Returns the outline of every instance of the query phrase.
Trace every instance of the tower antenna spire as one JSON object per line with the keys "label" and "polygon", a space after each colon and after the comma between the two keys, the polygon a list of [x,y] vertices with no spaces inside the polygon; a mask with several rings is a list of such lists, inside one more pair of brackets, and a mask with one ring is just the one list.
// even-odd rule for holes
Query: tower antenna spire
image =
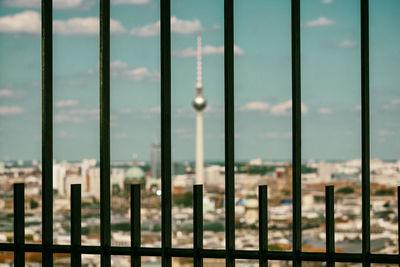
{"label": "tower antenna spire", "polygon": [[202,88],[202,45],[202,40],[201,35],[198,35],[197,40],[197,79],[196,88],[198,89]]}

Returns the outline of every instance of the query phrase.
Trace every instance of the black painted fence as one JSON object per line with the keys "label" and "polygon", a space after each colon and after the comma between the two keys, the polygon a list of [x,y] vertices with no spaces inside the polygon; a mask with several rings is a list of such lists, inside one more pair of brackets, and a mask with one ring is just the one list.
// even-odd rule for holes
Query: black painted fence
{"label": "black painted fence", "polygon": [[172,248],[171,199],[171,41],[170,0],[160,0],[161,48],[161,128],[162,188],[162,248],[141,248],[140,231],[140,187],[136,184],[131,186],[131,247],[119,247],[111,246],[110,206],[110,0],[100,0],[100,220],[100,246],[81,246],[81,185],[71,185],[71,245],[53,245],[53,201],[52,197],[53,123],[52,111],[53,85],[52,63],[53,59],[52,40],[52,0],[42,0],[42,228],[42,244],[24,244],[24,184],[14,184],[14,244],[0,243],[0,251],[14,251],[15,266],[19,267],[25,264],[24,252],[42,252],[42,266],[53,266],[53,253],[70,253],[72,266],[81,266],[81,254],[101,254],[101,266],[111,266],[111,255],[130,255],[132,266],[141,266],[141,256],[162,256],[162,267],[172,266],[172,257],[186,257],[193,258],[195,266],[202,266],[204,258],[226,258],[226,266],[235,266],[235,259],[259,259],[259,266],[268,266],[268,260],[279,260],[292,261],[294,266],[300,266],[303,261],[319,261],[326,262],[328,266],[334,266],[335,262],[357,262],[367,266],[373,263],[400,264],[400,255],[372,254],[370,248],[370,165],[369,68],[369,0],[360,0],[361,20],[361,68],[362,174],[362,253],[335,253],[334,243],[334,194],[333,186],[326,186],[326,253],[301,252],[301,74],[300,41],[300,0],[292,0],[292,105],[293,219],[293,250],[289,252],[268,251],[267,206],[267,185],[259,186],[259,250],[235,250],[234,171],[234,19],[234,0],[225,0],[224,14],[225,84],[225,152],[226,248],[221,250],[203,249],[203,234],[202,185],[194,185],[193,210],[194,239],[193,248]]}

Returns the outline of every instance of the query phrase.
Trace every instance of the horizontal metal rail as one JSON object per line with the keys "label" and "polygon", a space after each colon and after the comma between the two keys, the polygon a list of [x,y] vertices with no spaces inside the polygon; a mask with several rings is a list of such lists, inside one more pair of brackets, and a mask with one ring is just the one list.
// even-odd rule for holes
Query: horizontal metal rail
{"label": "horizontal metal rail", "polygon": [[[105,252],[110,255],[122,255],[131,256],[137,266],[140,266],[140,256],[163,256],[171,259],[175,257],[192,258],[196,260],[199,266],[201,266],[203,258],[224,258],[229,257],[234,260],[239,259],[257,259],[261,262],[260,266],[267,264],[268,260],[275,260],[292,261],[296,252],[272,251],[268,250],[267,243],[268,230],[267,225],[267,186],[259,186],[260,220],[259,228],[261,245],[259,250],[215,249],[204,249],[202,243],[202,185],[194,185],[193,190],[193,202],[196,213],[194,217],[195,233],[194,248],[149,248],[140,246],[140,185],[135,185],[131,187],[131,214],[132,218],[131,223],[132,241],[130,247],[110,246],[105,250],[104,246],[81,246],[80,233],[81,218],[79,209],[80,205],[80,185],[71,185],[73,216],[71,216],[72,241],[72,245],[57,245],[45,246],[41,244],[25,244],[20,236],[16,240],[16,244],[10,243],[0,243],[0,251],[6,251],[13,252],[17,251],[19,256],[26,252],[55,253],[70,253],[72,258],[76,262],[80,262],[80,256],[83,254],[96,254],[101,255]],[[327,232],[327,253],[301,252],[296,254],[300,263],[303,261],[317,261],[326,262],[330,264],[337,262],[350,262],[361,263],[365,262],[365,253],[338,253],[334,252],[334,229],[333,225],[334,203],[334,191],[333,186],[326,186],[326,192]],[[395,264],[400,262],[400,255],[374,254],[367,254],[369,263],[391,263]],[[23,190],[23,184],[15,184],[16,196],[16,202],[19,208],[24,201]],[[14,221],[18,221],[18,217],[23,213],[20,211],[14,213]],[[17,229],[23,229],[23,225],[18,224]]]}
{"label": "horizontal metal rail", "polygon": [[[172,248],[165,251],[168,257],[194,258],[197,253],[199,257],[206,258],[226,258],[227,252],[225,249],[218,250],[214,249],[198,249],[198,250],[190,248]],[[72,245],[52,245],[45,251],[51,253],[72,253],[72,249],[81,254],[95,254],[99,255],[105,250],[100,246],[79,246],[72,248]],[[335,253],[330,256],[330,260],[333,262],[345,262],[362,263],[363,259],[363,254],[359,253]],[[390,263],[395,264],[400,262],[400,255],[394,254],[369,254],[370,263]],[[298,255],[301,261],[318,261],[323,262],[328,260],[327,254],[322,252],[302,252]],[[260,256],[259,254],[259,250],[233,250],[231,256],[235,259],[249,259],[258,260]],[[269,260],[274,260],[291,261],[293,258],[293,252],[289,251],[266,251]],[[141,247],[136,249],[135,256],[151,256],[162,257],[162,248],[157,248]],[[118,247],[112,246],[108,249],[111,255],[121,255],[128,256],[132,255],[132,247]],[[25,244],[19,247],[19,250],[25,252],[35,252],[40,253],[45,252],[42,244]],[[15,248],[15,245],[11,243],[0,243],[0,251],[7,252],[13,252]]]}

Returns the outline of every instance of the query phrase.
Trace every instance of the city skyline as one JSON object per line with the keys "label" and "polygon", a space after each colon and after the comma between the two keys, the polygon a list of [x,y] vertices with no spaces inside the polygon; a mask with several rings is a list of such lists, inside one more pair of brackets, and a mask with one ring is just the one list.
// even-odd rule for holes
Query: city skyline
{"label": "city skyline", "polygon": [[[331,1],[310,0],[302,2],[302,91],[303,113],[303,160],[346,160],[361,157],[361,148],[359,49],[359,19],[358,0],[337,0]],[[245,1],[235,1],[235,42],[236,160],[241,161],[257,158],[265,160],[291,160],[291,127],[290,104],[291,95],[290,50],[290,1],[273,0],[268,2],[256,1],[250,5]],[[138,154],[138,160],[150,161],[151,144],[156,137],[160,141],[159,50],[159,37],[158,33],[159,7],[158,1],[147,0],[143,1],[114,1],[111,9],[112,25],[111,54],[111,112],[112,116],[111,143],[112,161],[130,160],[132,153]],[[191,106],[196,77],[196,35],[203,35],[203,52],[204,92],[210,107],[204,112],[204,161],[224,161],[223,95],[223,1],[172,1],[172,158],[177,161],[193,161],[195,157],[195,114]],[[95,1],[80,0],[69,6],[67,1],[59,0],[54,7],[54,159],[59,160],[80,160],[84,158],[98,158],[98,45],[97,24],[98,6]],[[40,83],[40,10],[34,1],[14,1],[2,0],[0,4],[0,42],[2,46],[0,68],[0,160],[40,159],[41,90]],[[371,1],[371,158],[400,160],[400,124],[396,121],[400,111],[400,78],[397,74],[400,64],[400,49],[397,44],[400,39],[398,14],[400,3],[395,0]],[[80,31],[73,30],[77,24]]]}

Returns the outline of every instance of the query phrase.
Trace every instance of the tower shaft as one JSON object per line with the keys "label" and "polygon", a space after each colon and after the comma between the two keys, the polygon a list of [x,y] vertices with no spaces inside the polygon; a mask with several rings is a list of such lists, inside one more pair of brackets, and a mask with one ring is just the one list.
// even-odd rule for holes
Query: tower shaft
{"label": "tower shaft", "polygon": [[204,149],[203,142],[203,116],[201,111],[197,111],[196,122],[196,170],[195,183],[198,184],[204,184],[204,154],[203,147]]}

